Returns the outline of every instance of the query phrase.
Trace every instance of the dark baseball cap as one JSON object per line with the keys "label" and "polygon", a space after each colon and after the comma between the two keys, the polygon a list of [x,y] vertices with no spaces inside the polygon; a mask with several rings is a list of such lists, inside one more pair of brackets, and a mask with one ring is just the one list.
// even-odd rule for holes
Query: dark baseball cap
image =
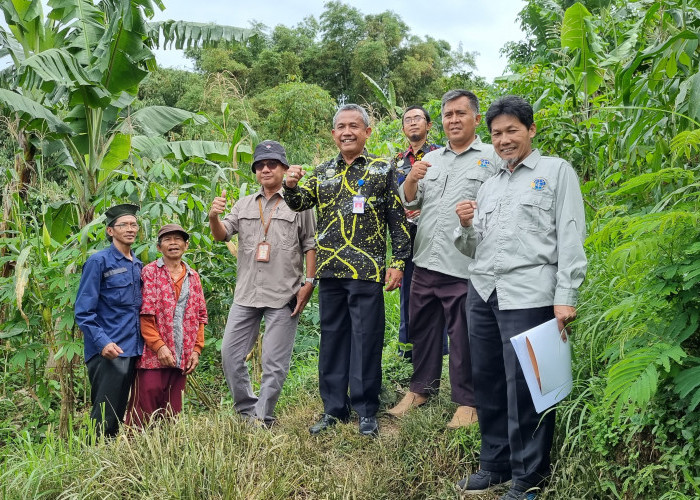
{"label": "dark baseball cap", "polygon": [[169,233],[176,232],[181,233],[185,241],[189,241],[189,234],[179,225],[174,223],[170,223],[163,226],[161,228],[158,232],[157,236],[158,240],[164,235]]}
{"label": "dark baseball cap", "polygon": [[254,174],[256,169],[254,167],[256,162],[263,160],[271,159],[280,161],[286,168],[290,167],[287,161],[285,148],[278,142],[270,140],[266,140],[258,144],[255,149],[254,154],[253,163],[251,167]]}

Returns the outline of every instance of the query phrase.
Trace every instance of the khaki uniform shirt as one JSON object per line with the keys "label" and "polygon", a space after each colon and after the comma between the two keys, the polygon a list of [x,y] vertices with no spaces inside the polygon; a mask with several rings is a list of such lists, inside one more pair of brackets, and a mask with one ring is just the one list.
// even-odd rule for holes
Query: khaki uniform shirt
{"label": "khaki uniform shirt", "polygon": [[535,149],[512,173],[503,164],[497,175],[486,181],[479,191],[473,225],[467,228],[457,227],[453,233],[455,244],[464,254],[475,256],[470,268],[472,284],[485,302],[496,289],[499,308],[505,310],[561,305],[575,306],[579,287],[585,277],[587,262],[583,245],[585,237],[585,218],[583,202],[577,175],[569,163],[559,158],[543,156]]}
{"label": "khaki uniform shirt", "polygon": [[492,145],[483,143],[477,136],[467,150],[458,154],[449,146],[427,153],[422,159],[432,164],[424,178],[419,181],[415,200],[406,202],[403,183],[399,188],[399,194],[406,209],[411,210],[421,209],[413,251],[413,261],[416,266],[460,278],[469,279],[469,265],[472,259],[458,251],[453,242],[453,229],[460,223],[455,211],[457,202],[468,199],[474,200],[480,187],[486,180],[497,172],[496,160]]}
{"label": "khaki uniform shirt", "polygon": [[[234,302],[243,306],[280,308],[287,304],[298,291],[303,281],[304,252],[314,249],[315,218],[312,211],[296,212],[291,210],[283,200],[281,189],[266,201],[262,190],[240,199],[222,221],[227,232],[226,241],[229,241],[234,234],[238,233],[238,251],[237,274]],[[271,245],[269,262],[256,262],[257,245],[264,240],[264,230],[260,215],[258,200],[262,202],[265,223],[272,217],[266,239]]]}

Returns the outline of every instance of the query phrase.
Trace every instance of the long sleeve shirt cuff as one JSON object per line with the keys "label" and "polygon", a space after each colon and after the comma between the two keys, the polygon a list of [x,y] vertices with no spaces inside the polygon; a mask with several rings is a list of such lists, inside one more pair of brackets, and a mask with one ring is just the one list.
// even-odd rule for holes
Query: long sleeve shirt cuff
{"label": "long sleeve shirt cuff", "polygon": [[555,290],[553,305],[565,305],[575,307],[577,302],[578,294],[578,289],[556,288]]}
{"label": "long sleeve shirt cuff", "polygon": [[412,201],[407,201],[405,197],[404,183],[399,188],[399,194],[403,207],[408,210],[413,210],[421,208],[422,204],[422,200],[420,196],[420,192],[417,190],[415,197]]}
{"label": "long sleeve shirt cuff", "polygon": [[460,252],[468,257],[473,258],[475,253],[476,245],[476,232],[473,226],[464,227],[460,225],[455,228],[453,232],[453,240],[455,245]]}
{"label": "long sleeve shirt cuff", "polygon": [[107,345],[114,342],[105,334],[100,334],[94,341],[95,345],[97,346],[98,350],[97,354],[101,356],[102,352]]}
{"label": "long sleeve shirt cuff", "polygon": [[392,259],[389,266],[387,267],[403,271],[405,270],[405,260],[403,259],[392,258]]}

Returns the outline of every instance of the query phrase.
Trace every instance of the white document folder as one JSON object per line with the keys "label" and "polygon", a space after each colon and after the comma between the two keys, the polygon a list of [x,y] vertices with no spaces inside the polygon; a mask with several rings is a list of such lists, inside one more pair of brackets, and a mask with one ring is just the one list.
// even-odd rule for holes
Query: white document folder
{"label": "white document folder", "polygon": [[556,318],[544,323],[511,338],[511,342],[514,348],[530,391],[536,411],[540,413],[562,400],[571,392],[573,384],[572,374],[570,338],[567,342],[562,341]]}

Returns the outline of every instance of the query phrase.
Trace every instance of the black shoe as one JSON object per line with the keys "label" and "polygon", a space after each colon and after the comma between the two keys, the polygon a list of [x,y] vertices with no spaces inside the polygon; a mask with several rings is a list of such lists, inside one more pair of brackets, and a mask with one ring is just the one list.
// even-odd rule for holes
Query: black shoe
{"label": "black shoe", "polygon": [[480,469],[475,473],[468,476],[457,483],[457,488],[462,492],[468,494],[480,494],[488,490],[490,487],[508,482],[511,478],[511,472],[492,472]]}
{"label": "black shoe", "polygon": [[540,489],[536,487],[528,488],[520,484],[513,484],[505,495],[501,496],[499,500],[534,500],[538,497],[537,493]]}
{"label": "black shoe", "polygon": [[374,436],[378,435],[378,425],[376,417],[373,416],[369,417],[360,417],[359,422],[359,433],[363,435],[370,436]]}
{"label": "black shoe", "polygon": [[316,424],[309,428],[310,435],[315,435],[337,424],[341,420],[328,414],[324,413],[321,418]]}

